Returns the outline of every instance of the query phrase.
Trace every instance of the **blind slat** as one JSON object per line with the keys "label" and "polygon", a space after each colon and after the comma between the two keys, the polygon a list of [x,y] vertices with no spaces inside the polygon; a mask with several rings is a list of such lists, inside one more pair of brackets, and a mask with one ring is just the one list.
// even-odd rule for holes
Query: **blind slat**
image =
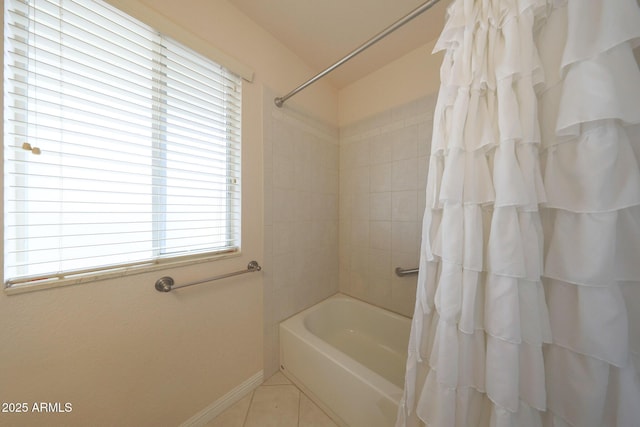
{"label": "blind slat", "polygon": [[241,78],[221,66],[99,0],[5,0],[5,12],[5,253],[5,276],[8,285],[15,286],[35,280],[107,270],[172,257],[234,251],[240,247],[241,191]]}

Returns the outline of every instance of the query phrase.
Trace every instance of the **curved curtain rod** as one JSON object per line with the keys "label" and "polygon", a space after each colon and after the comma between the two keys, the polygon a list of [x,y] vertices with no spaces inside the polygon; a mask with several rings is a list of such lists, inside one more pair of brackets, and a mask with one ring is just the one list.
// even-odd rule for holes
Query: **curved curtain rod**
{"label": "curved curtain rod", "polygon": [[399,28],[424,12],[441,0],[429,0],[370,39],[353,51],[334,64],[299,86],[284,96],[275,98],[274,102],[277,107],[281,108],[286,101],[293,96],[348,61],[374,44]]}

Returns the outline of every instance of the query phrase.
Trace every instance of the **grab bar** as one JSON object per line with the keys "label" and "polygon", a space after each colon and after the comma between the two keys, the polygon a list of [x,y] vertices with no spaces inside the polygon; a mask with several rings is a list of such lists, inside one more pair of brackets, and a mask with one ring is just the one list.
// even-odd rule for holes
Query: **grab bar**
{"label": "grab bar", "polygon": [[395,270],[396,275],[400,277],[401,277],[413,274],[418,274],[420,268],[404,269],[398,266]]}
{"label": "grab bar", "polygon": [[174,287],[174,281],[172,277],[166,276],[161,278],[156,281],[155,285],[155,289],[160,292],[169,292],[174,289],[177,289],[199,284],[216,280],[230,277],[246,273],[260,271],[262,268],[257,261],[252,261],[247,265],[247,269],[225,274],[179,286]]}

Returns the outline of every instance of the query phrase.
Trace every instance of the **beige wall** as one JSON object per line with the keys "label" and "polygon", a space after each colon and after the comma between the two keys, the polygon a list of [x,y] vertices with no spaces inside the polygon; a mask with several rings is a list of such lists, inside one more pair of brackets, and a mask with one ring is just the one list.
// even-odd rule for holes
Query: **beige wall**
{"label": "beige wall", "polygon": [[[299,130],[301,116],[304,130],[321,129],[322,140],[328,129],[351,127],[356,136],[359,122],[376,115],[380,117],[424,99],[437,90],[440,57],[429,57],[432,46],[427,44],[338,92],[325,81],[317,82],[286,103],[291,115],[275,116],[266,110],[273,93],[284,94],[314,74],[297,57],[225,0],[139,0],[255,71],[254,81],[243,85],[243,256],[219,261],[86,284],[9,296],[0,290],[0,402],[71,402],[74,410],[68,414],[0,414],[0,425],[104,425],[134,426],[178,425],[263,369],[264,318],[275,321],[289,309],[276,310],[285,302],[276,299],[280,283],[272,282],[271,313],[263,314],[264,273],[245,275],[168,294],[159,294],[152,286],[157,278],[169,274],[180,284],[244,268],[250,259],[265,261],[265,231],[273,234],[274,226],[265,228],[265,158],[265,150],[274,148],[276,140],[264,141],[268,117],[283,118]],[[322,298],[336,289],[335,283],[319,289],[317,283],[302,290],[296,298],[304,306],[312,299]],[[329,227],[336,222],[335,210],[320,222]],[[272,235],[267,249],[274,250],[281,242]],[[331,162],[324,165],[335,175],[335,156]],[[349,205],[339,203],[340,221]],[[281,172],[272,168],[266,174],[273,179]],[[319,189],[320,193],[334,194],[335,182],[331,190]],[[329,243],[337,253],[339,244],[335,240]],[[278,344],[270,338],[268,348]]]}
{"label": "beige wall", "polygon": [[[0,414],[0,425],[137,426],[177,425],[189,418],[261,370],[263,366],[263,277],[261,273],[244,275],[167,294],[160,294],[152,287],[156,279],[168,273],[179,284],[245,268],[250,259],[264,260],[263,220],[263,94],[266,87],[283,94],[312,74],[311,70],[268,34],[224,0],[146,0],[147,4],[255,70],[255,81],[243,85],[243,254],[239,257],[192,266],[79,285],[8,296],[0,290],[0,402],[71,402],[74,410],[67,414]],[[291,106],[305,110],[318,119],[335,125],[337,121],[337,92],[323,81],[291,100]]]}
{"label": "beige wall", "polygon": [[340,127],[347,126],[361,120],[438,92],[440,84],[439,70],[443,55],[443,53],[431,54],[435,43],[435,40],[409,53],[339,91],[339,115],[338,122]]}
{"label": "beige wall", "polygon": [[[245,86],[245,108],[245,117],[250,115],[252,119],[260,120],[261,104],[252,101],[262,95],[262,86],[266,86],[279,94],[285,94],[315,74],[315,71],[302,64],[299,58],[277,41],[269,34],[231,4],[224,0],[188,0],[184,1],[166,0],[141,0],[164,14],[174,21],[195,33],[255,70],[255,84]],[[337,91],[324,80],[312,85],[287,102],[290,107],[300,109],[322,121],[335,125],[337,118]],[[254,131],[259,133],[261,129],[244,127],[244,131]]]}

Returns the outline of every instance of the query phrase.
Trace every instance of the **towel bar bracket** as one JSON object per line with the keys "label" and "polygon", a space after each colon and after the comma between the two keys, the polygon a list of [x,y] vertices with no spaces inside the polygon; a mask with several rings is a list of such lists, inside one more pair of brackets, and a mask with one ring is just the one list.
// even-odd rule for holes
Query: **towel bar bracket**
{"label": "towel bar bracket", "polygon": [[166,276],[161,278],[156,281],[155,286],[156,290],[160,291],[161,292],[170,292],[175,282],[174,282],[173,278]]}

